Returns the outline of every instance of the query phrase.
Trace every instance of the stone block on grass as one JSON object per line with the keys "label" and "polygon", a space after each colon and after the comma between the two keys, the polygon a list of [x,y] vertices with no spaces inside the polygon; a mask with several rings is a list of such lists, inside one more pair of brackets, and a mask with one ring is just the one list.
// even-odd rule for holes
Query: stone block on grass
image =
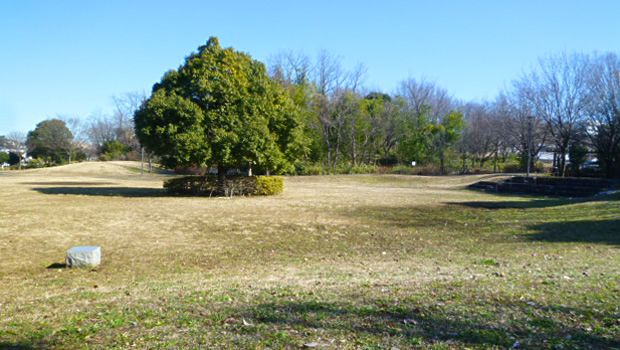
{"label": "stone block on grass", "polygon": [[70,248],[67,252],[66,259],[66,266],[74,268],[79,267],[95,267],[101,264],[101,248],[98,246],[78,246]]}

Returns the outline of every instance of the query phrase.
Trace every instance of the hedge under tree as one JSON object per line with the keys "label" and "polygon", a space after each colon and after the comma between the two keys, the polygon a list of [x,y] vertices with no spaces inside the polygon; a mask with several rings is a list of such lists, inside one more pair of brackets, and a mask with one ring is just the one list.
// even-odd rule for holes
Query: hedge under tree
{"label": "hedge under tree", "polygon": [[190,55],[178,69],[167,72],[159,83],[155,84],[151,95],[135,113],[135,130],[140,143],[150,151],[161,157],[162,164],[170,168],[189,166],[217,166],[219,175],[223,176],[228,168],[253,168],[268,173],[286,173],[294,171],[294,163],[306,150],[306,143],[299,111],[282,88],[269,78],[264,65],[247,54],[220,46],[217,38],[211,37],[206,44]]}

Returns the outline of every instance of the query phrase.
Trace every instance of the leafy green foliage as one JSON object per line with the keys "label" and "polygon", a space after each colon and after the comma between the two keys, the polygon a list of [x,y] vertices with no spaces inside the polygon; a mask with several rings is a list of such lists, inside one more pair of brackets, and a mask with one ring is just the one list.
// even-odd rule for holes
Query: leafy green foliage
{"label": "leafy green foliage", "polygon": [[37,168],[41,168],[45,167],[49,165],[44,159],[38,158],[34,158],[29,161],[27,165],[28,168],[36,169]]}
{"label": "leafy green foliage", "polygon": [[70,155],[73,136],[71,132],[67,127],[64,121],[57,119],[52,119],[39,122],[34,130],[29,132],[26,141],[29,151],[30,156],[34,158],[44,158],[55,164],[63,164],[68,160]]}
{"label": "leafy green foliage", "polygon": [[284,189],[284,179],[279,176],[258,176],[255,180],[255,188],[254,195],[274,195],[281,194]]}
{"label": "leafy green foliage", "polygon": [[406,163],[413,161],[420,163],[428,161],[430,156],[429,152],[431,147],[431,131],[432,126],[429,120],[428,114],[425,112],[413,116],[404,120],[402,124],[403,132],[403,137],[398,148],[398,154],[400,159]]}
{"label": "leafy green foliage", "polygon": [[264,65],[245,54],[229,48],[223,49],[214,37],[187,58],[184,65],[165,74],[160,83],[155,84],[152,95],[135,114],[136,134],[143,145],[161,158],[163,164],[169,167],[217,165],[220,170],[232,167],[245,167],[249,164],[256,168],[279,173],[293,172],[295,160],[307,151],[299,111],[281,87],[268,77]]}
{"label": "leafy green foliage", "polygon": [[459,112],[452,111],[446,115],[440,123],[431,125],[430,128],[430,132],[433,137],[432,145],[436,155],[438,156],[440,164],[440,170],[442,174],[446,173],[445,163],[446,153],[458,140],[461,132],[464,126],[463,115]]}
{"label": "leafy green foliage", "polygon": [[9,154],[5,152],[0,152],[0,164],[4,163],[8,163],[9,159]]}
{"label": "leafy green foliage", "polygon": [[112,141],[107,141],[103,144],[102,149],[102,153],[100,157],[100,160],[108,161],[113,160],[120,160],[124,159],[129,149],[128,147],[117,140],[110,140]]}

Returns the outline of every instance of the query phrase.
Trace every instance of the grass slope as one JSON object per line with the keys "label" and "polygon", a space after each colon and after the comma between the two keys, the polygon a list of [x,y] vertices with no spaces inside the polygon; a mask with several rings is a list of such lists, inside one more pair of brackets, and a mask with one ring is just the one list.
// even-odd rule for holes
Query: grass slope
{"label": "grass slope", "polygon": [[[138,175],[135,163],[80,163],[62,168],[3,173],[0,180],[0,348],[14,349],[299,348],[305,344],[327,349],[420,349],[508,348],[518,342],[521,348],[576,349],[620,348],[620,197],[608,196],[591,201],[492,195],[463,189],[480,177],[359,176],[287,177],[285,194],[276,197],[223,199],[167,197],[160,188],[164,175]],[[60,269],[65,250],[73,245],[102,245],[103,265],[95,270]]]}

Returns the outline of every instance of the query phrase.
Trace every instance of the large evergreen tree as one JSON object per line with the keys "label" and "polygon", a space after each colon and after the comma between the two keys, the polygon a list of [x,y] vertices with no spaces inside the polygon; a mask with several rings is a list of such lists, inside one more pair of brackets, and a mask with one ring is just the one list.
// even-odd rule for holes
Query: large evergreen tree
{"label": "large evergreen tree", "polygon": [[190,55],[182,66],[165,74],[160,83],[154,85],[152,94],[135,114],[136,134],[142,145],[161,157],[163,164],[169,167],[186,166],[217,166],[221,175],[226,168],[250,166],[267,172],[284,173],[294,171],[294,161],[305,152],[306,144],[298,109],[280,86],[270,79],[263,64],[242,53],[230,48],[222,48],[216,38],[212,37],[194,53]]}
{"label": "large evergreen tree", "polygon": [[50,119],[38,123],[34,130],[28,133],[26,144],[29,151],[29,155],[35,158],[44,158],[56,164],[61,164],[66,162],[70,158],[72,145],[73,136],[71,132],[67,127],[64,121],[57,119]]}

